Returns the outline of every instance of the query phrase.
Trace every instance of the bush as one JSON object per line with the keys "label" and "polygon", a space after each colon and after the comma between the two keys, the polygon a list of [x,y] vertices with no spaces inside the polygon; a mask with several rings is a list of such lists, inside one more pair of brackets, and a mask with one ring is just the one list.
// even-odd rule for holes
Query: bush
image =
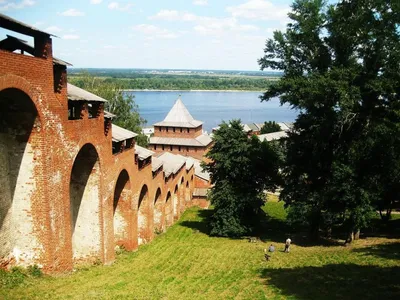
{"label": "bush", "polygon": [[19,267],[13,267],[10,272],[0,269],[0,287],[3,288],[13,288],[18,286],[22,284],[24,281],[26,277],[25,271],[23,268]]}
{"label": "bush", "polygon": [[29,275],[33,277],[42,277],[43,274],[42,271],[39,266],[35,264],[35,265],[28,266],[27,270]]}

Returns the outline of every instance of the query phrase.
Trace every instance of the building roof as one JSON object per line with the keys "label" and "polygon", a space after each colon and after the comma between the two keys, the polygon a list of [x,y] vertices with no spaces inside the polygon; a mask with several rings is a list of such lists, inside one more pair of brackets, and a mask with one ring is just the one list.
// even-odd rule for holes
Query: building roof
{"label": "building roof", "polygon": [[208,188],[195,188],[193,192],[193,196],[201,197],[205,197],[207,196]]}
{"label": "building roof", "polygon": [[288,131],[293,127],[293,123],[283,122],[279,122],[278,124],[280,127],[282,131]]}
{"label": "building roof", "polygon": [[5,15],[0,13],[0,27],[23,34],[35,37],[36,36],[44,35],[47,36],[53,36],[58,37],[54,35],[40,30],[34,27],[24,23]]}
{"label": "building roof", "polygon": [[267,141],[278,140],[282,138],[284,138],[288,136],[286,131],[280,131],[278,132],[270,133],[266,134],[258,135],[258,139],[259,137],[260,141],[262,141],[266,140]]}
{"label": "building roof", "polygon": [[67,88],[68,100],[75,101],[90,101],[105,102],[108,101],[96,95],[78,87],[69,83],[67,83]]}
{"label": "building roof", "polygon": [[249,124],[242,124],[243,130],[244,131],[247,133],[248,132],[252,131],[252,129],[247,125]]}
{"label": "building roof", "polygon": [[201,135],[196,138],[180,138],[158,137],[150,137],[150,144],[167,145],[187,146],[200,147],[204,147],[208,145],[212,142],[212,140],[210,136],[206,134],[202,134],[204,135]]}
{"label": "building roof", "polygon": [[[4,39],[0,41],[0,49],[3,49],[7,51],[13,52],[16,50],[22,50],[32,55],[34,55],[34,47],[30,45],[27,41],[8,35],[5,36],[8,36]],[[71,66],[73,65],[69,63],[53,56],[53,64],[56,65]]]}
{"label": "building roof", "polygon": [[162,163],[164,172],[166,178],[167,177],[172,174],[176,174],[182,167],[186,162],[185,158],[179,155],[175,155],[171,153],[167,152],[164,152],[157,157]]}
{"label": "building roof", "polygon": [[152,151],[140,146],[136,144],[135,145],[135,154],[137,154],[139,159],[142,160],[144,160],[152,156],[155,152]]}
{"label": "building roof", "polygon": [[115,142],[120,142],[129,139],[133,138],[138,135],[137,134],[133,132],[118,126],[114,124],[112,124],[112,141]]}
{"label": "building roof", "polygon": [[156,172],[159,168],[163,166],[163,161],[154,156],[152,158],[152,172]]}
{"label": "building roof", "polygon": [[192,158],[194,161],[195,175],[198,177],[203,179],[207,181],[210,181],[210,174],[201,167],[201,161],[196,159]]}
{"label": "building roof", "polygon": [[104,111],[104,118],[108,118],[111,119],[117,116],[107,111]]}
{"label": "building roof", "polygon": [[192,128],[196,128],[203,124],[203,122],[194,119],[189,112],[185,106],[180,98],[178,98],[173,106],[163,121],[154,124],[154,126],[162,126],[177,127]]}

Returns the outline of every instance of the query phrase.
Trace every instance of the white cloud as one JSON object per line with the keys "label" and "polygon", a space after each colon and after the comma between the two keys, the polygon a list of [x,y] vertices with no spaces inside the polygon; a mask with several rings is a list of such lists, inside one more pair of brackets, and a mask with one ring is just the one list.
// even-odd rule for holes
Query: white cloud
{"label": "white cloud", "polygon": [[133,5],[132,3],[128,3],[125,5],[120,5],[120,3],[116,2],[111,2],[108,6],[109,9],[112,10],[124,11],[128,11]]}
{"label": "white cloud", "polygon": [[80,38],[79,35],[71,34],[65,34],[67,35],[63,35],[62,38],[66,40],[76,40]]}
{"label": "white cloud", "polygon": [[180,13],[176,10],[160,10],[156,15],[152,16],[149,17],[150,20],[160,20],[171,21],[175,21],[180,20]]}
{"label": "white cloud", "polygon": [[178,37],[179,35],[169,30],[152,25],[148,24],[141,24],[133,27],[133,30],[137,31],[145,35],[147,39],[159,38],[166,39],[174,39]]}
{"label": "white cloud", "polygon": [[90,0],[90,3],[93,4],[99,4],[103,1],[101,0]]}
{"label": "white cloud", "polygon": [[280,6],[276,5],[269,1],[261,0],[249,0],[242,4],[235,6],[227,7],[226,10],[231,13],[233,17],[250,19],[257,20],[266,20],[286,22],[288,18],[287,15],[290,10],[289,6]]}
{"label": "white cloud", "polygon": [[49,26],[51,27],[48,27],[43,31],[53,33],[61,32],[62,30],[62,29],[56,26]]}
{"label": "white cloud", "polygon": [[80,16],[84,16],[85,14],[85,13],[80,11],[76,9],[71,8],[73,9],[69,9],[61,13],[62,16],[75,17]]}
{"label": "white cloud", "polygon": [[162,10],[155,15],[148,18],[151,20],[178,21],[191,22],[195,23],[194,30],[198,33],[204,35],[217,35],[222,34],[227,31],[231,31],[235,32],[240,31],[256,31],[260,29],[257,26],[244,24],[239,24],[236,18],[232,17],[226,18],[219,18],[199,16],[189,13],[185,12],[181,12],[174,10]]}
{"label": "white cloud", "polygon": [[36,2],[32,0],[25,0],[18,2],[10,2],[2,1],[0,0],[0,5],[3,5],[1,6],[0,7],[0,11],[6,11],[12,9],[22,9],[26,7],[33,6]]}
{"label": "white cloud", "polygon": [[208,1],[206,0],[194,0],[193,3],[195,5],[199,6],[203,6],[208,5]]}

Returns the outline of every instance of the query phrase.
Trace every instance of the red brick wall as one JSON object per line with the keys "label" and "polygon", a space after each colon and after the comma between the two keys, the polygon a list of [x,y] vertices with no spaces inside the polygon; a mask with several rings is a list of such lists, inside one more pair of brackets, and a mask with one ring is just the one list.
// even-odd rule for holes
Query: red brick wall
{"label": "red brick wall", "polygon": [[[175,154],[179,154],[183,156],[190,156],[200,160],[202,160],[204,155],[206,152],[207,148],[205,147],[188,147],[190,151],[188,151],[186,146],[181,146],[179,152],[179,146],[173,145],[164,145],[164,151],[162,145],[153,145],[149,145],[149,149],[157,153],[168,152]],[[172,146],[172,151],[171,149]]]}
{"label": "red brick wall", "polygon": [[[145,184],[148,189],[148,197],[141,209],[148,220],[144,234],[148,243],[154,236],[153,218],[154,214],[154,199],[156,191],[160,187],[163,210],[162,218],[165,223],[166,196],[169,191],[173,194],[175,186],[180,184],[183,176],[185,184],[194,174],[193,168],[187,172],[184,167],[165,182],[163,172],[160,172],[153,178],[150,164],[140,170],[135,161],[134,149],[130,149],[118,155],[112,155],[111,131],[107,136],[104,131],[104,116],[88,120],[87,111],[81,120],[68,120],[68,108],[65,84],[59,93],[54,92],[53,75],[53,64],[50,53],[48,59],[25,56],[0,50],[0,102],[1,100],[1,91],[8,88],[15,88],[24,92],[30,97],[38,112],[41,128],[37,130],[37,138],[34,147],[40,150],[34,159],[39,167],[35,171],[35,191],[27,201],[31,201],[31,209],[28,213],[32,216],[33,226],[31,233],[40,245],[40,249],[31,249],[27,244],[23,251],[33,251],[36,255],[26,260],[26,264],[41,264],[46,272],[61,272],[73,269],[70,191],[70,181],[75,159],[84,145],[89,144],[93,145],[98,156],[99,181],[97,186],[99,190],[97,215],[91,216],[99,224],[98,251],[78,260],[100,259],[105,263],[111,263],[115,258],[114,213],[114,200],[115,186],[122,170],[126,170],[129,177],[129,185],[119,208],[126,217],[125,235],[117,242],[130,250],[138,248],[138,205],[140,191]],[[181,192],[178,196],[179,206],[183,200]],[[191,181],[190,187],[192,196],[194,185]]]}
{"label": "red brick wall", "polygon": [[197,206],[204,209],[208,209],[210,205],[210,201],[205,197],[194,196],[192,200],[191,206]]}
{"label": "red brick wall", "polygon": [[189,128],[189,132],[188,133],[188,128],[172,127],[168,127],[168,131],[167,132],[167,127],[158,126],[154,126],[154,137],[161,137],[182,138],[195,138],[201,135],[202,133],[202,125],[198,126],[200,127],[194,128]]}
{"label": "red brick wall", "polygon": [[201,178],[197,176],[195,176],[194,179],[194,184],[196,188],[209,188],[211,187],[211,183],[208,181]]}

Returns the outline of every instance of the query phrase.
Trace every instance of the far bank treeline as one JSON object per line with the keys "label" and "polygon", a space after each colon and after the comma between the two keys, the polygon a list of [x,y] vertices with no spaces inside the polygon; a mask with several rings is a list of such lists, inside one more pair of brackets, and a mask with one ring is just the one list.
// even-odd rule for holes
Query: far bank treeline
{"label": "far bank treeline", "polygon": [[[276,77],[257,77],[225,76],[189,75],[150,74],[135,73],[129,74],[123,74],[107,73],[95,74],[88,70],[89,73],[105,83],[117,84],[121,89],[156,90],[236,90],[259,91],[265,90],[279,78]],[[73,73],[68,75],[69,82],[76,85],[81,86],[84,79],[84,73]]]}

